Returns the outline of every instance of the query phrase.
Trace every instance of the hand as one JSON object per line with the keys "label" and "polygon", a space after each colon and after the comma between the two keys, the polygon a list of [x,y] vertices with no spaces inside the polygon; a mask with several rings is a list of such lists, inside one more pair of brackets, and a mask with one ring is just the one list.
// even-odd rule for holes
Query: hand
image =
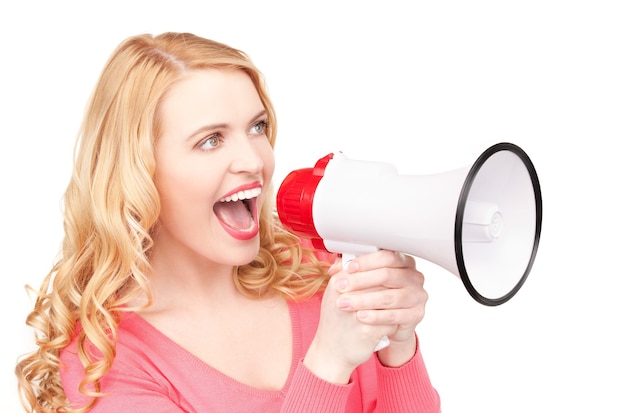
{"label": "hand", "polygon": [[413,357],[416,349],[415,328],[423,317],[427,295],[423,288],[423,276],[416,269],[413,257],[389,251],[379,251],[371,254],[359,256],[344,270],[338,262],[330,270],[331,280],[324,294],[318,330],[304,361],[305,365],[315,374],[328,381],[339,383],[347,383],[350,375],[356,367],[370,358],[376,346],[382,337],[386,336],[390,339],[391,345],[377,353],[382,363],[389,366],[398,366],[405,363]]}
{"label": "hand", "polygon": [[359,256],[348,265],[346,273],[339,273],[334,276],[334,285],[339,287],[338,307],[344,311],[355,313],[358,320],[368,326],[386,326],[394,330],[387,335],[390,341],[390,346],[378,352],[379,359],[387,366],[400,366],[412,358],[416,350],[415,328],[423,318],[428,295],[424,289],[424,276],[415,267],[415,260],[409,255],[387,251],[379,251],[375,253]]}

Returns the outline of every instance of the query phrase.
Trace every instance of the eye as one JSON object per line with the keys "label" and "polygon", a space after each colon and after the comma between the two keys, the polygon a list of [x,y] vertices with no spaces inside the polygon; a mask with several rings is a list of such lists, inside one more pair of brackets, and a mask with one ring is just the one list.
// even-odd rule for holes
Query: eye
{"label": "eye", "polygon": [[255,123],[250,130],[249,133],[255,135],[260,135],[265,134],[268,126],[268,124],[267,120],[262,120]]}
{"label": "eye", "polygon": [[222,144],[224,140],[222,136],[219,134],[214,134],[201,141],[198,145],[198,148],[204,150],[211,150],[217,147],[221,144]]}

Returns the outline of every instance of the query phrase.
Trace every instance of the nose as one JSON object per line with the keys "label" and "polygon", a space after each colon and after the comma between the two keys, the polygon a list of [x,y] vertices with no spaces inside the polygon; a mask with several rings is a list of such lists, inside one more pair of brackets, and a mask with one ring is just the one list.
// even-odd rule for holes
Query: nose
{"label": "nose", "polygon": [[260,138],[250,138],[246,136],[236,140],[238,143],[234,148],[230,170],[235,173],[247,173],[256,174],[261,172],[264,164],[262,155],[260,151],[260,145],[256,143]]}

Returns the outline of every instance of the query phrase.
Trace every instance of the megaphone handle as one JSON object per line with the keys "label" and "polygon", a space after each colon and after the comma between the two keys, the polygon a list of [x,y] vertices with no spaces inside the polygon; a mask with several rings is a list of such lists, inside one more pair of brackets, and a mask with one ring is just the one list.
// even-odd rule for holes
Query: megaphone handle
{"label": "megaphone handle", "polygon": [[[356,258],[356,255],[343,253],[341,256],[342,258],[342,269],[346,269],[349,264],[352,260]],[[374,352],[376,352],[390,345],[389,337],[385,336],[380,339],[380,340],[374,350]]]}

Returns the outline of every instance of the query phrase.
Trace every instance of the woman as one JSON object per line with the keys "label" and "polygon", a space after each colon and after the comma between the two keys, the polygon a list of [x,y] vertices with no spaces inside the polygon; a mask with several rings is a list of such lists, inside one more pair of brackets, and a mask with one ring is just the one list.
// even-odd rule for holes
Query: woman
{"label": "woman", "polygon": [[[412,257],[383,250],[356,258],[346,269],[328,263],[331,257],[307,249],[296,236],[282,229],[275,215],[271,180],[274,169],[275,115],[260,73],[244,53],[225,45],[185,33],[166,33],[159,36],[141,35],[124,40],[107,62],[88,105],[77,148],[74,171],[65,195],[65,234],[61,257],[44,281],[27,323],[38,331],[37,350],[22,357],[16,369],[21,396],[28,411],[43,412],[376,412],[439,412],[439,397],[431,384],[420,354],[415,328],[422,319],[427,296]],[[374,354],[377,343],[386,335],[391,344]]]}

